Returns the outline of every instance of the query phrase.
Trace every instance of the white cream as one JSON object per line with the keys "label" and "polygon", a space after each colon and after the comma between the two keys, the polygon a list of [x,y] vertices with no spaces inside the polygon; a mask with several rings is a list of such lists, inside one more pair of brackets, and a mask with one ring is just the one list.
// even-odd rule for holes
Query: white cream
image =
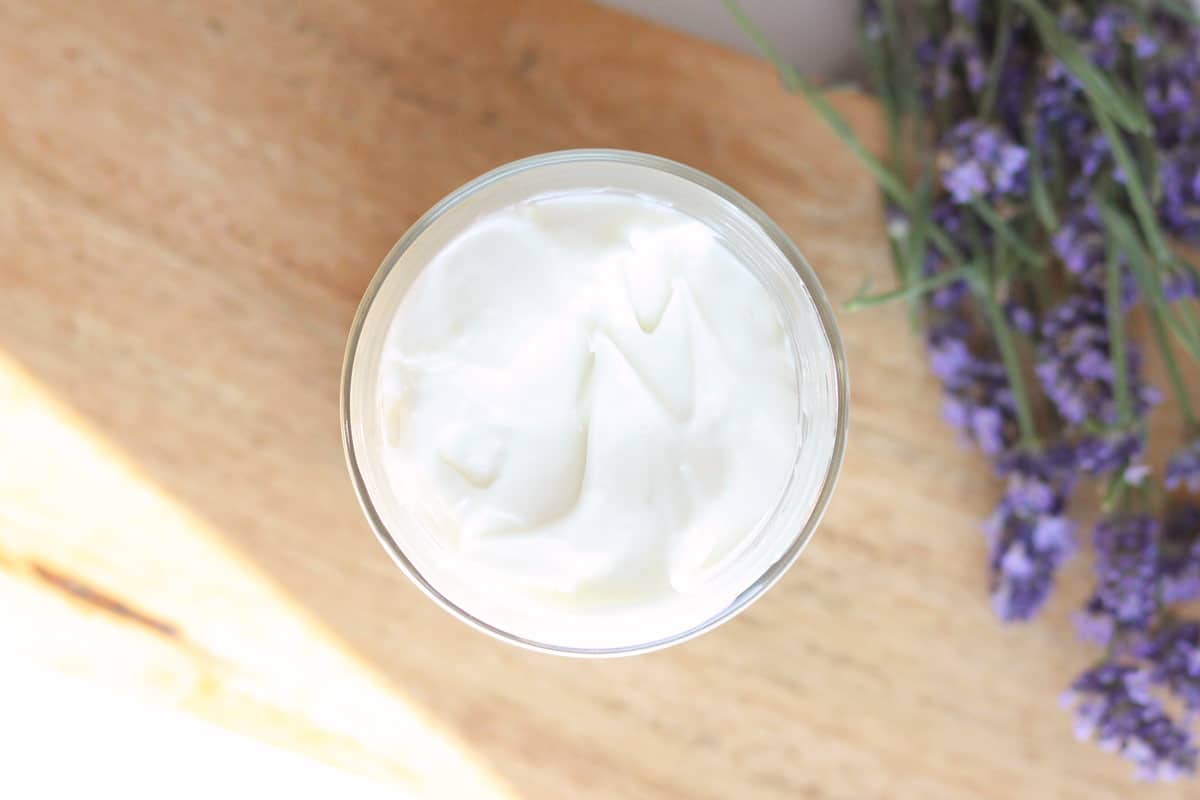
{"label": "white cream", "polygon": [[629,193],[583,190],[542,196],[482,215],[432,256],[399,302],[382,351],[377,392],[383,423],[382,461],[391,490],[412,523],[400,546],[426,579],[452,602],[490,624],[527,639],[584,647],[658,638],[687,630],[727,607],[788,544],[760,542],[761,524],[781,498],[800,446],[798,383],[792,349],[772,296],[706,225],[664,204]]}

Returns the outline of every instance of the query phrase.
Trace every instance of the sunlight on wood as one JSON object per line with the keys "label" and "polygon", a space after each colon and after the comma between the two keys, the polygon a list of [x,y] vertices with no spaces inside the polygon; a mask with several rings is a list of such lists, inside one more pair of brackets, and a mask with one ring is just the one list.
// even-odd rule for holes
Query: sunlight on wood
{"label": "sunlight on wood", "polygon": [[188,511],[163,494],[79,418],[44,392],[21,367],[0,353],[0,531],[0,641],[34,667],[68,674],[102,689],[175,707],[366,776],[392,781],[422,798],[498,798],[515,796],[459,743],[385,684],[261,574]]}

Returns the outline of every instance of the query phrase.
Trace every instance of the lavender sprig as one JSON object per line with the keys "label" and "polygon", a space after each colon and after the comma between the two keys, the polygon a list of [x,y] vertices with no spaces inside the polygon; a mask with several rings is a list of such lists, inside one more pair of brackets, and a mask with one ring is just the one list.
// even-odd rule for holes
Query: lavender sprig
{"label": "lavender sprig", "polygon": [[[725,2],[792,91],[800,93],[874,174],[888,202],[899,287],[871,296],[865,286],[846,306],[852,310],[906,298],[913,320],[923,321],[932,370],[942,384],[944,416],[1006,482],[1002,497],[986,527],[989,543],[988,572],[992,609],[1004,621],[1030,620],[1049,601],[1057,575],[1076,548],[1068,502],[1081,480],[1103,478],[1095,497],[1104,517],[1095,528],[1096,588],[1079,618],[1086,639],[1107,647],[1105,660],[1076,679],[1071,692],[1083,732],[1134,761],[1145,778],[1166,779],[1193,772],[1197,758],[1190,725],[1200,717],[1200,622],[1182,616],[1177,604],[1200,597],[1200,506],[1180,502],[1200,489],[1200,428],[1177,344],[1194,370],[1200,350],[1200,274],[1172,250],[1172,238],[1200,245],[1200,20],[1178,0],[1081,3],[1044,0],[881,0],[865,3],[863,24],[888,125],[888,163],[870,153],[832,106],[776,54],[732,0]],[[1140,352],[1125,318],[1136,305],[1144,308],[1185,431],[1159,477],[1143,461],[1157,391],[1143,382]],[[1198,715],[1177,721],[1158,700],[1159,693],[1173,694]]]}
{"label": "lavender sprig", "polygon": [[1139,778],[1153,780],[1172,780],[1192,773],[1196,767],[1197,751],[1187,730],[1172,721],[1150,692],[1151,675],[1143,669],[1128,664],[1105,662],[1085,672],[1077,678],[1062,701],[1064,705],[1074,707],[1076,715],[1076,735],[1082,739],[1095,738],[1103,747],[1119,752],[1137,765]]}

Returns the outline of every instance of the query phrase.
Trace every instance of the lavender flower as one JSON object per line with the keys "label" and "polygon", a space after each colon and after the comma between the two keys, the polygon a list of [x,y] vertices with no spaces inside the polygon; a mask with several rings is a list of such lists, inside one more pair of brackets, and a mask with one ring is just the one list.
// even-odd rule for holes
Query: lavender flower
{"label": "lavender flower", "polygon": [[1053,238],[1053,244],[1056,252],[1069,272],[1085,278],[1090,285],[1098,287],[1103,285],[1103,273],[1106,267],[1106,250],[1105,239],[1098,211],[1095,206],[1089,203],[1073,212],[1065,219],[1059,231]]}
{"label": "lavender flower", "polygon": [[1131,9],[1121,5],[1110,4],[1103,7],[1095,16],[1092,22],[1090,32],[1090,49],[1093,62],[1106,70],[1113,71],[1117,67],[1127,43],[1134,41],[1138,35],[1135,18]]}
{"label": "lavender flower", "polygon": [[1164,148],[1172,148],[1190,141],[1194,143],[1200,132],[1200,30],[1195,26],[1181,26],[1176,19],[1166,15],[1156,15],[1153,36],[1156,40],[1155,50],[1162,51],[1163,57],[1154,59],[1147,69],[1143,98],[1152,123],[1157,144]]}
{"label": "lavender flower", "polygon": [[[1107,277],[1107,247],[1099,213],[1094,204],[1087,202],[1069,214],[1053,238],[1054,248],[1066,269],[1078,278],[1081,285],[1094,293],[1100,293],[1105,289]],[[1123,268],[1121,275],[1121,303],[1123,310],[1128,311],[1135,305],[1138,298],[1138,285],[1135,277],[1128,268]],[[1085,187],[1083,191],[1087,195],[1091,189]],[[1103,152],[1107,156],[1107,144]],[[1121,262],[1125,261],[1122,253]]]}
{"label": "lavender flower", "polygon": [[944,38],[937,52],[934,68],[934,83],[933,94],[938,99],[945,99],[951,96],[957,89],[965,84],[970,93],[977,94],[983,90],[987,77],[987,68],[985,59],[978,40],[968,28],[955,28]]}
{"label": "lavender flower", "polygon": [[1011,299],[1003,303],[1003,310],[1008,324],[1014,329],[1027,336],[1034,335],[1036,328],[1036,320],[1034,314],[1027,305]]}
{"label": "lavender flower", "polygon": [[1082,739],[1095,737],[1102,747],[1116,751],[1136,764],[1139,777],[1155,780],[1171,780],[1195,771],[1197,752],[1189,733],[1172,720],[1150,693],[1150,675],[1144,669],[1106,661],[1079,676],[1063,699],[1065,705],[1075,705],[1077,736]]}
{"label": "lavender flower", "polygon": [[913,52],[913,58],[917,66],[915,78],[918,94],[922,108],[928,110],[932,108],[939,99],[937,92],[940,82],[939,78],[938,61],[940,49],[936,39],[931,36],[927,36],[916,43]]}
{"label": "lavender flower", "polygon": [[1096,552],[1098,585],[1096,593],[1096,606],[1112,617],[1117,629],[1138,631],[1147,629],[1157,610],[1157,598],[1159,557],[1158,522],[1144,515],[1126,514],[1108,518],[1097,524],[1093,536]]}
{"label": "lavender flower", "polygon": [[1080,470],[1086,474],[1096,476],[1105,475],[1117,472],[1124,472],[1126,481],[1133,484],[1140,483],[1144,475],[1145,466],[1141,461],[1145,445],[1144,435],[1139,431],[1116,431],[1103,434],[1087,434],[1080,437],[1075,447],[1076,463]]}
{"label": "lavender flower", "polygon": [[[1091,189],[1092,179],[1100,173],[1102,169],[1109,166],[1112,159],[1112,152],[1107,138],[1099,131],[1095,131],[1085,139],[1080,158],[1080,167],[1082,174],[1077,182],[1073,185],[1072,194],[1077,197],[1087,197]],[[1120,182],[1124,181],[1118,170],[1113,170],[1114,177]]]}
{"label": "lavender flower", "polygon": [[[1063,418],[1074,425],[1088,421],[1112,425],[1117,422],[1117,406],[1115,394],[1114,369],[1111,359],[1106,307],[1103,296],[1094,291],[1084,290],[1069,297],[1053,310],[1043,322],[1035,369],[1043,389]],[[1156,391],[1140,384],[1140,356],[1132,343],[1127,343],[1127,383],[1133,398],[1134,413],[1140,415],[1158,400]]]}
{"label": "lavender flower", "polygon": [[1026,108],[1027,87],[1036,70],[1037,64],[1036,55],[1016,41],[1010,44],[1009,54],[1005,60],[998,80],[997,101],[997,115],[1003,122],[1006,129],[1015,136],[1021,134]]}
{"label": "lavender flower", "polygon": [[1032,100],[1035,124],[1034,135],[1036,145],[1044,150],[1051,141],[1079,142],[1086,138],[1095,126],[1090,115],[1081,85],[1073,73],[1059,59],[1051,59],[1046,63],[1038,77]]}
{"label": "lavender flower", "polygon": [[1083,610],[1074,615],[1073,619],[1078,637],[1085,642],[1102,646],[1108,646],[1116,632],[1115,622],[1100,599],[1093,595],[1085,605]]}
{"label": "lavender flower", "polygon": [[1151,665],[1150,679],[1156,684],[1163,685],[1179,698],[1191,712],[1200,712],[1200,622],[1181,622],[1165,626],[1155,633],[1142,654]]}
{"label": "lavender flower", "polygon": [[1161,167],[1162,199],[1159,205],[1159,215],[1167,231],[1182,240],[1194,243],[1200,242],[1200,142],[1189,148],[1180,148],[1163,156]]}
{"label": "lavender flower", "polygon": [[1159,565],[1161,601],[1167,605],[1188,601],[1200,597],[1200,506],[1184,505],[1169,509],[1164,522]]}
{"label": "lavender flower", "polygon": [[1069,470],[1070,455],[1062,449],[1053,449],[1045,453],[1016,453],[1002,460],[999,466],[1007,475],[1007,487],[998,507],[985,525],[990,547],[989,565],[992,609],[1004,621],[1026,620],[1035,615],[1049,595],[1058,569],[1075,550],[1073,524],[1066,516],[1066,504],[1074,483]]}
{"label": "lavender flower", "polygon": [[1028,153],[1025,148],[1015,143],[1009,135],[999,127],[971,119],[957,125],[944,136],[940,145],[938,162],[942,184],[956,203],[965,204],[978,197],[993,203],[1007,196],[1025,193],[1028,181],[1027,168]]}
{"label": "lavender flower", "polygon": [[1170,458],[1166,470],[1165,482],[1168,489],[1186,488],[1189,493],[1200,493],[1200,436],[1177,450]]}
{"label": "lavender flower", "polygon": [[950,424],[960,430],[986,454],[996,455],[1010,448],[1016,439],[1015,406],[1004,368],[1000,362],[976,355],[969,344],[971,325],[964,317],[949,316],[940,323],[931,327],[927,336],[927,347],[934,372],[943,381],[943,415]]}

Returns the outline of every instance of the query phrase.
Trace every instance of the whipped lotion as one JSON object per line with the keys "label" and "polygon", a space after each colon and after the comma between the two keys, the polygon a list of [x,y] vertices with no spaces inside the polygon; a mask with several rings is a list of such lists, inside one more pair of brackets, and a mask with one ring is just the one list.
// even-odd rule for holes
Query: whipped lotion
{"label": "whipped lotion", "polygon": [[592,647],[680,633],[722,611],[786,545],[755,540],[789,480],[800,443],[797,372],[791,343],[770,293],[704,223],[648,197],[615,191],[579,190],[534,197],[482,215],[434,253],[397,305],[382,351],[377,396],[383,426],[382,461],[391,490],[412,524],[401,545],[423,575],[449,599],[485,622],[524,638]]}

